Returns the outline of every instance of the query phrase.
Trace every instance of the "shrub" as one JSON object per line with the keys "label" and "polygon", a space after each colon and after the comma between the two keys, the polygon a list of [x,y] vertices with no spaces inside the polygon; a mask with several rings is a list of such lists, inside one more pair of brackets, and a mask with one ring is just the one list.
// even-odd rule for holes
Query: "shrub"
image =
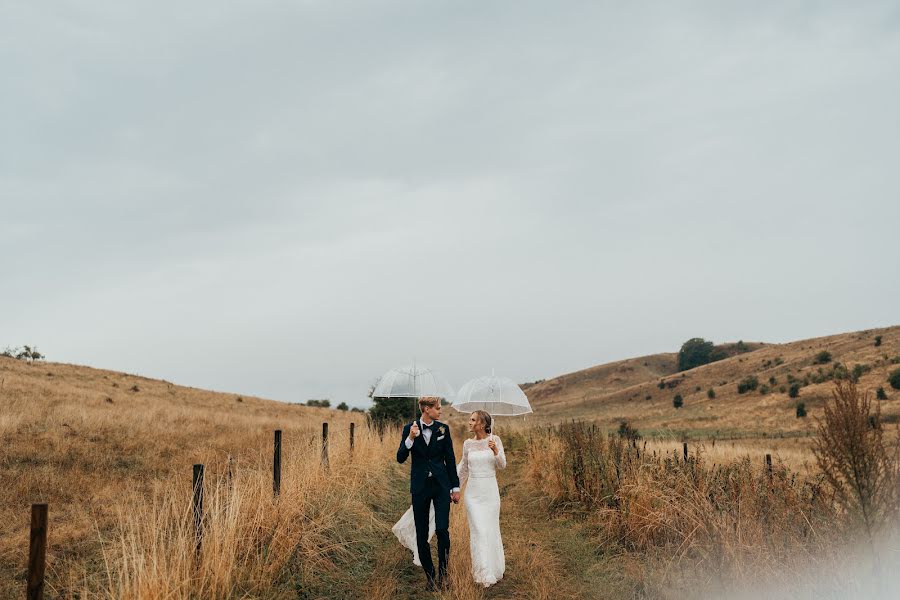
{"label": "shrub", "polygon": [[900,390],[900,369],[895,369],[890,375],[888,380],[892,388]]}
{"label": "shrub", "polygon": [[745,378],[740,382],[738,384],[737,390],[740,395],[748,391],[752,391],[757,389],[758,385],[758,381],[757,377],[752,375]]}
{"label": "shrub", "polygon": [[900,356],[895,356],[891,358],[889,362],[892,364],[900,364]]}
{"label": "shrub", "polygon": [[352,407],[350,410],[350,412],[355,413],[363,413],[366,412],[362,409],[358,407]]}
{"label": "shrub", "polygon": [[779,388],[779,392],[782,393],[786,393],[787,389],[787,387],[783,385],[782,384]]}
{"label": "shrub", "polygon": [[802,418],[807,416],[807,413],[804,402],[799,402],[796,406],[796,418]]}
{"label": "shrub", "polygon": [[871,366],[867,364],[855,364],[851,372],[851,380],[855,383],[859,382],[860,377],[871,370]]}
{"label": "shrub", "polygon": [[707,390],[707,397],[710,399],[715,399],[716,395],[715,391],[712,387]]}
{"label": "shrub", "polygon": [[345,402],[341,401],[337,406],[337,410],[345,411],[349,411],[349,407]]}
{"label": "shrub", "polygon": [[814,360],[814,364],[824,364],[828,363],[832,360],[832,356],[830,352],[823,350],[817,354]]}
{"label": "shrub", "polygon": [[306,406],[311,407],[318,407],[329,408],[331,405],[330,400],[326,399],[311,399],[306,402]]}
{"label": "shrub", "polygon": [[683,399],[681,395],[680,394],[676,394],[673,399],[673,404],[674,408],[679,409],[683,406]]}
{"label": "shrub", "polygon": [[875,341],[874,346],[877,347],[881,346],[882,342],[882,336],[880,335],[876,336],[875,337]]}
{"label": "shrub", "polygon": [[789,397],[791,398],[795,398],[799,397],[800,386],[799,383],[792,383],[789,389]]}
{"label": "shrub", "polygon": [[636,429],[630,426],[630,424],[626,421],[621,421],[618,430],[618,435],[623,438],[630,440],[637,440],[641,437]]}
{"label": "shrub", "polygon": [[650,394],[649,394],[645,396],[645,400],[650,400],[652,399],[652,395]]}
{"label": "shrub", "polygon": [[769,393],[770,389],[768,385],[764,384],[759,387],[760,396],[761,395],[765,395]]}
{"label": "shrub", "polygon": [[839,363],[835,363],[834,368],[831,375],[832,375],[833,379],[841,381],[850,379],[850,373],[846,367]]}
{"label": "shrub", "polygon": [[773,376],[769,378],[769,383],[771,386],[775,386],[777,384],[777,380],[776,377]]}
{"label": "shrub", "polygon": [[779,366],[783,364],[784,362],[783,358],[779,357],[776,357],[774,361],[775,366]]}
{"label": "shrub", "polygon": [[876,398],[879,400],[887,400],[888,398],[885,391],[883,387],[878,387],[877,390],[876,394]]}

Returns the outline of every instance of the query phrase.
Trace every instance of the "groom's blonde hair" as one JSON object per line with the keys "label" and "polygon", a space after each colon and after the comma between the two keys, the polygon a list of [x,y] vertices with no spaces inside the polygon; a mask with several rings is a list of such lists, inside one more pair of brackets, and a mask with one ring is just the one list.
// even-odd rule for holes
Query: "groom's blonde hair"
{"label": "groom's blonde hair", "polygon": [[426,407],[432,407],[439,406],[442,398],[435,396],[422,396],[418,402],[420,411],[424,412]]}

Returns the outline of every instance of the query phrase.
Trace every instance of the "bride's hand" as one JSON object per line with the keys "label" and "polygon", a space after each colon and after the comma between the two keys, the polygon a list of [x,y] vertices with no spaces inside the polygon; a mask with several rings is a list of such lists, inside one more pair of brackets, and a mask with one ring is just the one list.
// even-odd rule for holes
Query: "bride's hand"
{"label": "bride's hand", "polygon": [[498,454],[498,449],[495,440],[493,438],[489,439],[488,444],[489,449],[491,449],[495,456]]}

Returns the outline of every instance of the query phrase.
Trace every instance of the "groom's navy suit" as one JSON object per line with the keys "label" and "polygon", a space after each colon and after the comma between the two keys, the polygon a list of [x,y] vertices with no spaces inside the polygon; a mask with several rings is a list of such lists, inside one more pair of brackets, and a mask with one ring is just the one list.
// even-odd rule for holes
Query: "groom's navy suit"
{"label": "groom's navy suit", "polygon": [[435,533],[438,540],[439,580],[445,579],[450,547],[449,526],[450,492],[460,486],[449,426],[434,420],[431,425],[430,441],[426,444],[424,425],[419,420],[420,434],[414,439],[411,449],[406,446],[412,423],[405,425],[397,456],[398,463],[403,463],[412,454],[410,485],[414,518],[416,526],[417,546],[420,561],[430,583],[435,582],[435,572],[428,540],[430,505],[434,503],[435,515]]}

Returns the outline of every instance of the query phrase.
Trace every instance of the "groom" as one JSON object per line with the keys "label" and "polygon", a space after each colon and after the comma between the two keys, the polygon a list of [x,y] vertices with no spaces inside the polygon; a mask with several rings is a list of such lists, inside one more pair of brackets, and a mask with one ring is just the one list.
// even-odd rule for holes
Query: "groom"
{"label": "groom", "polygon": [[460,487],[452,441],[448,426],[438,421],[441,414],[441,399],[437,397],[421,397],[418,402],[422,414],[420,419],[404,427],[402,440],[397,452],[397,461],[403,464],[411,453],[412,459],[410,485],[419,559],[428,579],[428,590],[435,590],[435,571],[428,539],[430,505],[434,505],[439,565],[436,584],[441,587],[447,580],[447,564],[450,550],[449,523],[450,502],[459,503]]}

